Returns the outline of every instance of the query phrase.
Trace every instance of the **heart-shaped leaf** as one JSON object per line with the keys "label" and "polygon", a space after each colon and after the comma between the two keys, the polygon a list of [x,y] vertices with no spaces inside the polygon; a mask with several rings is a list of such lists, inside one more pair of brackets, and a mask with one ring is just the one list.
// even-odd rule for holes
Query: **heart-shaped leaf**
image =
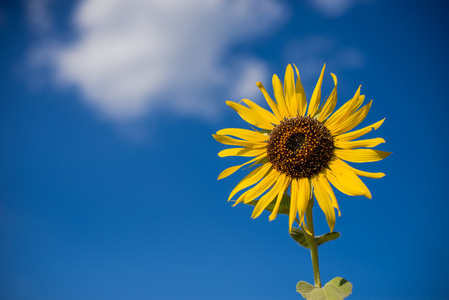
{"label": "heart-shaped leaf", "polygon": [[352,292],[352,284],[348,281],[340,277],[337,277],[326,283],[324,287],[319,288],[308,283],[303,281],[298,282],[297,286],[297,290],[305,299],[310,300],[340,300],[344,299],[349,296]]}

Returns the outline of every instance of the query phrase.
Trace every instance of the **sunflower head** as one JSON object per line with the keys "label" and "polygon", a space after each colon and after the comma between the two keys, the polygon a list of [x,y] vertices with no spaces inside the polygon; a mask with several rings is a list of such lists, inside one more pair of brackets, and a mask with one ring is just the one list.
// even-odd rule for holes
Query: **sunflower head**
{"label": "sunflower head", "polygon": [[[359,163],[377,161],[386,157],[391,153],[370,149],[386,141],[381,138],[355,140],[380,126],[383,120],[355,131],[351,131],[363,121],[371,106],[372,101],[362,107],[365,96],[360,94],[360,87],[352,98],[334,112],[337,100],[337,77],[331,73],[335,86],[326,101],[321,104],[321,88],[325,67],[324,66],[309,102],[307,101],[296,65],[296,81],[292,65],[288,65],[286,71],[283,85],[277,75],[273,75],[274,101],[261,83],[257,83],[270,109],[270,111],[245,98],[239,103],[227,101],[228,105],[236,111],[253,129],[228,128],[220,130],[213,136],[217,141],[234,147],[219,152],[219,157],[232,156],[251,158],[241,165],[228,168],[220,174],[219,179],[225,178],[247,164],[254,168],[232,191],[228,200],[238,193],[242,192],[235,202],[255,205],[252,217],[257,217],[265,210],[271,211],[270,220],[275,219],[278,212],[289,214],[289,230],[296,219],[301,226],[304,221],[304,214],[308,204],[314,196],[325,215],[329,226],[332,232],[335,222],[335,208],[340,213],[338,204],[331,185],[347,195],[363,195],[371,199],[371,193],[358,176],[380,178],[385,174],[365,172],[352,167],[344,161]],[[279,210],[283,201],[289,198],[284,195],[290,195],[290,202],[286,210]]]}

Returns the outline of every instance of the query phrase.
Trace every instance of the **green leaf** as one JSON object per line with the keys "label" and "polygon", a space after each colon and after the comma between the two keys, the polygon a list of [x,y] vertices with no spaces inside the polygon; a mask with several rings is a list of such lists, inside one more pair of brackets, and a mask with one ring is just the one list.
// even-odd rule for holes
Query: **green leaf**
{"label": "green leaf", "polygon": [[324,243],[334,240],[340,237],[342,235],[338,232],[330,232],[323,235],[319,236],[316,237],[317,246],[319,246]]}
{"label": "green leaf", "polygon": [[318,289],[320,289],[311,284],[304,281],[299,281],[296,287],[297,288],[297,292],[301,294],[305,299],[312,299],[310,298],[309,298],[313,290]]}
{"label": "green leaf", "polygon": [[[284,214],[289,215],[290,207],[290,197],[288,194],[284,194],[281,200],[281,202],[278,210],[278,214]],[[266,210],[270,212],[272,212],[274,208],[276,202],[274,198],[273,201],[269,204],[267,206],[264,210]],[[254,206],[258,203],[259,200],[254,200],[246,204],[248,204]]]}
{"label": "green leaf", "polygon": [[344,299],[349,296],[352,292],[352,284],[348,281],[340,277],[337,277],[326,283],[324,287],[319,288],[308,283],[303,281],[298,282],[297,286],[297,290],[305,299],[310,300],[340,300]]}
{"label": "green leaf", "polygon": [[341,277],[336,277],[327,283],[324,288],[333,286],[334,287],[340,292],[342,297],[344,297],[340,299],[343,299],[347,297],[352,293],[352,289],[353,287],[351,283],[347,280]]}
{"label": "green leaf", "polygon": [[305,248],[309,249],[310,247],[308,242],[307,241],[303,231],[302,230],[298,228],[292,227],[290,235],[299,245]]}

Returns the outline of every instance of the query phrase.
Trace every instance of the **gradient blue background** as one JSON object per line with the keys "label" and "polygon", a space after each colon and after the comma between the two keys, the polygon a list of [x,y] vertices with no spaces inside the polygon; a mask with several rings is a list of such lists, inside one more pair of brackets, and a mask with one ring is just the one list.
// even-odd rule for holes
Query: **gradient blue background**
{"label": "gradient blue background", "polygon": [[[215,109],[210,118],[199,113],[180,112],[158,103],[136,117],[130,117],[125,121],[103,115],[86,102],[87,97],[76,84],[67,85],[55,83],[55,71],[47,65],[37,67],[29,63],[31,53],[52,38],[64,44],[77,39],[77,33],[70,21],[80,2],[45,1],[52,28],[43,33],[34,26],[29,6],[40,1],[1,1],[0,7],[0,300],[148,299],[301,299],[294,289],[298,280],[314,281],[309,254],[289,238],[286,215],[269,222],[267,212],[254,221],[250,217],[252,208],[244,205],[233,207],[226,200],[233,187],[247,172],[241,171],[222,181],[215,180],[224,168],[244,162],[237,158],[218,158],[217,153],[225,147],[212,139],[211,134],[222,128],[248,126],[224,102],[248,97],[263,104],[262,94],[232,96],[225,85],[202,86],[188,93],[208,96],[199,106],[209,101]],[[271,91],[270,74],[277,73],[282,78],[287,63],[295,63],[303,74],[306,93],[310,96],[323,63],[327,63],[323,95],[328,95],[332,87],[331,71],[338,76],[340,106],[362,84],[362,92],[375,103],[363,125],[367,125],[386,117],[385,125],[368,136],[385,138],[387,143],[378,148],[394,153],[382,162],[365,164],[360,169],[385,172],[387,176],[379,180],[365,179],[374,199],[337,194],[342,214],[334,228],[343,234],[340,239],[320,247],[321,279],[326,282],[336,276],[342,276],[354,284],[352,299],[449,299],[447,280],[448,258],[449,200],[447,195],[448,175],[447,75],[449,50],[447,8],[442,1],[374,1],[343,1],[349,6],[334,14],[313,5],[313,1],[278,1],[284,12],[254,38],[242,38],[221,51],[221,66],[237,57],[253,57],[264,64],[266,72],[249,87],[261,79]],[[317,209],[315,215],[318,234],[328,231],[322,212]],[[241,71],[227,68],[233,78]],[[176,90],[178,82],[173,81],[172,88]]]}

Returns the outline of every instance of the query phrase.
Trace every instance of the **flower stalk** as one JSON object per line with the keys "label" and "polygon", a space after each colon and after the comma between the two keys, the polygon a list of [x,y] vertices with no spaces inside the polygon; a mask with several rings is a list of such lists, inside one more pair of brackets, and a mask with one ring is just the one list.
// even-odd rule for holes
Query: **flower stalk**
{"label": "flower stalk", "polygon": [[315,198],[311,197],[308,203],[306,214],[306,219],[307,227],[309,234],[303,227],[304,234],[308,243],[310,247],[312,263],[314,276],[314,283],[316,287],[321,288],[321,281],[319,267],[318,250],[318,246],[315,237],[313,221],[313,213],[312,211],[314,203],[314,199]]}

